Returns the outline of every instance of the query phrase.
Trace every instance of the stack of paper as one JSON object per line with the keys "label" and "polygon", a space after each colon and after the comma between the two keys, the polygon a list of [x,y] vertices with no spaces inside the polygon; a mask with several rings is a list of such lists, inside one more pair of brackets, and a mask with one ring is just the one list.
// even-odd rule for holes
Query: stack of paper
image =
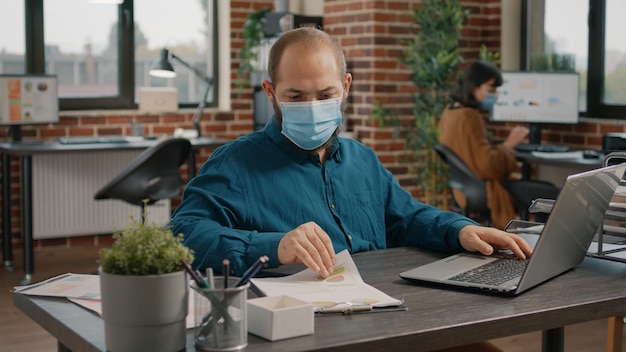
{"label": "stack of paper", "polygon": [[313,304],[316,311],[320,312],[324,308],[338,305],[355,306],[369,306],[373,308],[392,307],[402,305],[403,301],[393,298],[363,281],[348,251],[345,250],[336,255],[336,264],[333,273],[325,278],[309,269],[304,270],[298,273],[289,276],[277,278],[264,278],[252,279],[253,283],[268,296],[288,295]]}

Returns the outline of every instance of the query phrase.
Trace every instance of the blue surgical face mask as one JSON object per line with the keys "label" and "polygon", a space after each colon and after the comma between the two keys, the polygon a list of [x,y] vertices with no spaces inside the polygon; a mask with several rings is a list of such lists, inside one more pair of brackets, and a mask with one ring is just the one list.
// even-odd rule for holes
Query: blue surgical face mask
{"label": "blue surgical face mask", "polygon": [[280,106],[282,115],[282,134],[297,146],[305,150],[314,150],[320,147],[328,141],[342,121],[342,116],[341,107],[342,97],[330,99],[300,102],[281,102],[276,98]]}
{"label": "blue surgical face mask", "polygon": [[478,108],[484,110],[489,111],[491,110],[498,99],[498,95],[493,93],[488,93],[484,100],[479,104]]}

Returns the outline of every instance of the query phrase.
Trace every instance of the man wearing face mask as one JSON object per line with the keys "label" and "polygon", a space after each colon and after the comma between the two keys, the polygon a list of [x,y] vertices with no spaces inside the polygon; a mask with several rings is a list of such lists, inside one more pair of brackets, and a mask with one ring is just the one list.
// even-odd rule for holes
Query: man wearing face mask
{"label": "man wearing face mask", "polygon": [[519,237],[493,228],[482,227],[472,220],[455,213],[442,211],[414,200],[382,165],[373,151],[357,141],[338,137],[352,78],[347,72],[344,55],[337,43],[324,32],[313,28],[300,28],[285,33],[272,46],[268,63],[269,79],[261,84],[276,113],[262,130],[250,133],[217,149],[185,188],[182,202],[173,215],[171,222],[173,233],[183,233],[186,245],[195,251],[194,267],[200,269],[211,267],[221,271],[222,259],[229,258],[233,274],[240,275],[262,255],[270,256],[269,267],[298,262],[325,276],[332,272],[336,253],[345,249],[355,252],[413,245],[448,252],[467,250],[491,254],[494,249],[509,248],[522,259],[531,253],[530,246]]}
{"label": "man wearing face mask", "polygon": [[[514,218],[519,210],[527,209],[534,199],[539,198],[556,199],[559,189],[548,182],[515,180],[517,165],[514,147],[526,138],[528,131],[527,127],[516,126],[511,130],[505,141],[499,144],[493,144],[488,135],[482,111],[488,111],[492,109],[498,97],[495,89],[503,84],[502,74],[493,64],[483,61],[477,61],[468,65],[460,77],[456,91],[451,95],[453,101],[442,114],[439,125],[439,142],[451,150],[481,179],[486,181],[488,205],[494,227],[503,228],[509,221]],[[465,202],[463,194],[453,189],[455,200],[463,207]],[[537,220],[546,220],[538,217]]]}

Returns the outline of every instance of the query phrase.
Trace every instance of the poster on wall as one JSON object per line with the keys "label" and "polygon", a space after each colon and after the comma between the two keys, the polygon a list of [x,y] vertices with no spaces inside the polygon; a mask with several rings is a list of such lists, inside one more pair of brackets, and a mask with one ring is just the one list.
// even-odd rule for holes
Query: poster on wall
{"label": "poster on wall", "polygon": [[9,125],[36,124],[59,122],[59,108],[57,92],[57,77],[50,75],[0,75],[0,125]]}

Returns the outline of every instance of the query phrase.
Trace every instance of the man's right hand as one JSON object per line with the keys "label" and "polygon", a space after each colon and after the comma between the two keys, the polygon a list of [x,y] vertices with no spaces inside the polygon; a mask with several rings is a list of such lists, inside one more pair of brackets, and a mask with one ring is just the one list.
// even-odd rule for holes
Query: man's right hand
{"label": "man's right hand", "polygon": [[291,231],[286,233],[279,243],[277,255],[281,264],[300,263],[305,264],[308,268],[324,277],[326,277],[332,273],[336,259],[334,250],[331,239],[328,235],[320,226],[313,222],[309,222],[299,226]]}

